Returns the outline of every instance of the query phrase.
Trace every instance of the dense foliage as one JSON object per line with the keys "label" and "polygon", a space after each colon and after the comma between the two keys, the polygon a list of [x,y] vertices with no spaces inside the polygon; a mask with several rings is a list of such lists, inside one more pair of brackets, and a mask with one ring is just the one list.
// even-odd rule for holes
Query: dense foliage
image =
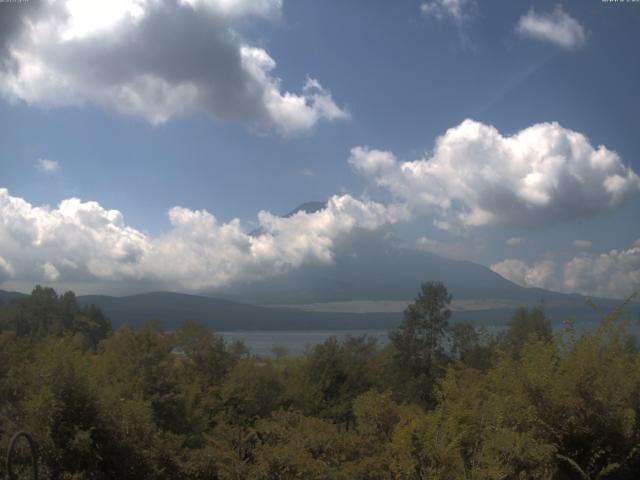
{"label": "dense foliage", "polygon": [[579,335],[571,322],[554,334],[542,307],[518,309],[508,330],[493,337],[468,325],[450,324],[449,294],[443,284],[427,283],[405,314],[405,319],[383,349],[370,338],[330,339],[299,357],[289,357],[283,349],[275,349],[273,358],[252,358],[242,344],[226,344],[222,338],[202,326],[187,321],[179,332],[163,333],[153,321],[138,330],[124,327],[112,332],[107,318],[96,307],[78,308],[72,292],[59,296],[53,290],[37,287],[30,297],[0,307],[0,428],[7,433],[22,428],[32,431],[39,444],[44,477],[56,479],[367,479],[640,479],[640,352],[627,329],[629,320],[623,308],[611,313],[597,330]]}

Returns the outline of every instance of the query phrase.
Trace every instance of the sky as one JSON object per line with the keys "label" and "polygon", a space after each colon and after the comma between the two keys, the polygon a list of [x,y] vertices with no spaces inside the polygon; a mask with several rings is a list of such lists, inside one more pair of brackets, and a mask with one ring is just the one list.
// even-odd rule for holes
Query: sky
{"label": "sky", "polygon": [[[28,291],[36,282],[86,292],[135,293],[162,285],[170,290],[194,292],[247,282],[311,264],[331,264],[336,243],[360,230],[393,231],[407,246],[483,264],[520,285],[620,298],[640,290],[640,143],[638,139],[640,120],[640,3],[599,1],[527,2],[456,0],[389,1],[235,0],[32,0],[0,4],[0,289]],[[307,201],[328,201],[325,209],[284,219],[280,216]]]}

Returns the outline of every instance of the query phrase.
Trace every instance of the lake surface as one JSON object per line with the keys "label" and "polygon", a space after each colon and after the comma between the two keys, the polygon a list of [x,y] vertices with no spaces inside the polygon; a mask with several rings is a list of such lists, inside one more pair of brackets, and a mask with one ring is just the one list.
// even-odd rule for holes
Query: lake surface
{"label": "lake surface", "polygon": [[[245,343],[253,355],[265,356],[273,356],[272,348],[277,347],[285,347],[289,355],[302,355],[306,349],[322,343],[327,339],[334,336],[340,340],[349,335],[354,336],[367,336],[375,338],[381,347],[389,343],[388,330],[382,329],[363,329],[361,330],[311,330],[307,331],[297,330],[273,331],[239,331],[217,332],[228,342],[239,340]],[[585,331],[592,331],[598,328],[600,322],[595,321],[575,322],[575,328],[578,335]],[[505,328],[505,324],[498,325],[484,325],[483,327],[489,334],[493,334]],[[640,340],[640,326],[638,322],[632,322],[629,326],[629,331]],[[554,323],[554,330],[563,327],[563,323]]]}
{"label": "lake surface", "polygon": [[250,349],[251,353],[262,356],[273,356],[272,349],[277,346],[286,348],[289,355],[300,355],[304,353],[306,348],[322,343],[327,339],[333,336],[342,339],[349,335],[354,336],[361,336],[366,335],[377,339],[378,345],[383,346],[388,342],[388,330],[323,330],[301,331],[243,331],[217,332],[228,342],[239,340],[244,342],[246,346]]}

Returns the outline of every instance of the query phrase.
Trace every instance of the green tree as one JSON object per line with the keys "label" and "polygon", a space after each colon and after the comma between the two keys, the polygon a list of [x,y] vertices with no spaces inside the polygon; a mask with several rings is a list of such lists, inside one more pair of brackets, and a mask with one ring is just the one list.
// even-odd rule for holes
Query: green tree
{"label": "green tree", "polygon": [[223,338],[206,327],[195,322],[186,321],[176,337],[176,346],[182,350],[188,360],[185,367],[192,372],[205,389],[221,383],[224,377],[232,367],[235,361],[234,355],[228,352]]}
{"label": "green tree", "polygon": [[21,414],[39,441],[43,463],[48,474],[53,479],[64,478],[65,474],[84,475],[80,478],[99,478],[99,474],[114,475],[117,470],[114,439],[106,425],[101,409],[99,391],[90,374],[90,365],[71,337],[61,339],[49,338],[41,344],[26,379],[29,384],[27,393],[20,406]]}
{"label": "green tree", "polygon": [[50,336],[63,336],[68,333],[83,335],[90,347],[95,348],[99,342],[107,337],[111,331],[111,324],[109,318],[97,307],[93,305],[82,308],[78,306],[75,294],[69,291],[59,297],[52,288],[37,285],[29,297],[17,300],[1,309],[0,319],[2,330],[14,330],[18,337],[27,337],[37,341]]}
{"label": "green tree", "polygon": [[376,339],[369,337],[348,337],[341,342],[336,337],[331,337],[321,344],[317,345],[306,355],[299,370],[292,376],[288,390],[291,403],[306,414],[319,416],[336,422],[347,428],[353,426],[352,400],[372,387],[374,383],[374,377],[371,365],[377,353]]}
{"label": "green tree", "polygon": [[404,319],[399,328],[390,332],[389,337],[395,348],[397,360],[401,369],[409,373],[417,384],[417,389],[420,400],[428,404],[433,404],[433,388],[437,376],[441,373],[444,362],[444,341],[451,312],[449,308],[452,297],[442,282],[427,282],[422,284],[420,293],[412,304],[408,306],[404,313]]}
{"label": "green tree", "polygon": [[161,331],[158,322],[149,322],[137,330],[125,326],[121,328],[112,336],[100,344],[99,355],[95,363],[96,376],[103,386],[109,389],[112,395],[125,399],[135,399],[140,398],[151,403],[156,424],[163,429],[175,432],[183,432],[187,427],[185,416],[184,394],[180,389],[179,372],[175,367],[176,357],[173,352],[175,345],[175,336]]}
{"label": "green tree", "polygon": [[101,340],[105,339],[111,331],[111,322],[98,307],[92,304],[75,313],[72,319],[72,325],[71,330],[84,336],[89,342],[91,346],[95,348]]}
{"label": "green tree", "polygon": [[356,398],[353,406],[359,432],[374,439],[378,442],[389,442],[392,438],[393,431],[400,420],[400,407],[392,398],[390,392],[381,393],[371,390]]}
{"label": "green tree", "polygon": [[255,465],[252,470],[250,478],[269,480],[289,480],[300,479],[319,480],[331,478],[331,468],[340,458],[338,433],[334,425],[320,419],[307,417],[297,412],[277,412],[269,419],[260,421],[256,428],[258,442],[255,454]]}
{"label": "green tree", "polygon": [[503,334],[498,337],[498,344],[503,347],[517,354],[521,349],[532,337],[547,342],[551,341],[553,335],[551,321],[546,315],[543,305],[539,305],[532,308],[524,307],[519,307],[514,313],[512,317],[507,330]]}
{"label": "green tree", "polygon": [[278,372],[271,363],[257,364],[249,360],[245,360],[238,363],[228,374],[222,387],[222,400],[224,407],[224,417],[227,422],[234,425],[252,426],[258,419],[266,417],[280,406],[283,396],[284,388]]}
{"label": "green tree", "polygon": [[450,347],[450,354],[453,359],[461,362],[470,367],[485,370],[490,366],[491,362],[492,351],[488,341],[488,335],[482,330],[478,329],[472,325],[465,323],[457,323],[449,327]]}

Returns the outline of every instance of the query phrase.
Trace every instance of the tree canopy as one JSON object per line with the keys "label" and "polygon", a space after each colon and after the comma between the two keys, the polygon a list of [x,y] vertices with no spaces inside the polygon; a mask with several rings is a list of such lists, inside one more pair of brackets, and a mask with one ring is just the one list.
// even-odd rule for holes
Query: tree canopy
{"label": "tree canopy", "polygon": [[[548,479],[636,479],[640,470],[640,352],[629,331],[630,318],[621,308],[608,316],[596,330],[579,334],[572,323],[554,332],[542,306],[518,309],[505,331],[493,336],[470,325],[451,323],[450,295],[442,283],[426,283],[405,313],[404,322],[390,336],[392,341],[384,347],[369,337],[332,338],[297,357],[283,353],[271,359],[251,356],[242,344],[228,344],[219,335],[189,321],[177,332],[164,332],[156,321],[136,329],[124,326],[113,332],[108,319],[95,307],[79,308],[71,291],[59,296],[51,289],[37,287],[30,297],[0,307],[0,428],[4,433],[24,428],[32,432],[39,446],[41,470],[46,479],[250,479],[384,480],[541,478]],[[6,447],[7,435],[0,437],[0,446]]]}

